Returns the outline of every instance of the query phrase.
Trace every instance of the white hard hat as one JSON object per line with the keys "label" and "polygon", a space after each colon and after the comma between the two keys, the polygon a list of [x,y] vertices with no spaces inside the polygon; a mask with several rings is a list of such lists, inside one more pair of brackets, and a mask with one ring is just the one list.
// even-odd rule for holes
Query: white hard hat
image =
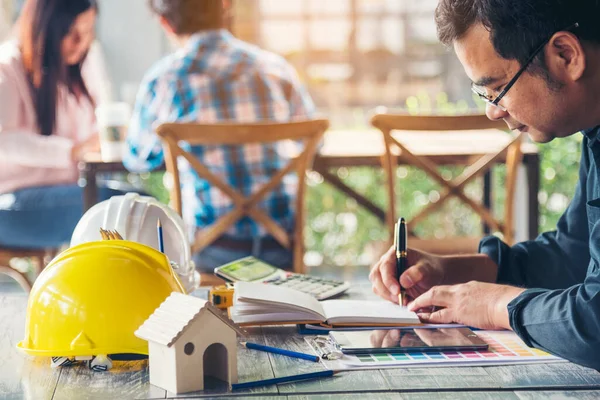
{"label": "white hard hat", "polygon": [[109,199],[95,205],[86,212],[78,223],[73,233],[70,245],[74,246],[87,242],[103,240],[99,229],[115,230],[126,240],[138,242],[159,250],[157,227],[157,220],[161,222],[163,235],[164,251],[181,279],[188,292],[197,286],[199,281],[199,275],[195,270],[195,266],[191,256],[191,248],[183,220],[174,210],[152,197],[140,195],[136,193],[128,193],[122,196],[114,196]]}

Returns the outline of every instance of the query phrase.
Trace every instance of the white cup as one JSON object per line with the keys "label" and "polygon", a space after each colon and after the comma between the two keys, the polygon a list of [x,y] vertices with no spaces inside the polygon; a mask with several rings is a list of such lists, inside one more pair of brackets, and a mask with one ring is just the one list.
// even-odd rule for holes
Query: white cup
{"label": "white cup", "polygon": [[95,111],[98,125],[100,143],[101,157],[103,162],[109,162],[122,161],[123,154],[125,150],[125,140],[127,129],[131,114],[130,106],[126,103],[122,102],[110,103],[98,106]]}

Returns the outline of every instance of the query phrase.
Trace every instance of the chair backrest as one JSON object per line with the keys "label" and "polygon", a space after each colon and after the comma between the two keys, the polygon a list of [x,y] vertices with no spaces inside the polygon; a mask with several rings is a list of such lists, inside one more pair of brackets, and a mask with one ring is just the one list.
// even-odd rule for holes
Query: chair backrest
{"label": "chair backrest", "polygon": [[[466,168],[458,178],[451,180],[444,179],[438,171],[436,164],[429,159],[414,154],[403,141],[391,132],[396,131],[433,131],[439,133],[446,130],[451,136],[451,131],[459,131],[508,130],[504,121],[491,121],[484,115],[438,116],[416,116],[404,114],[376,114],[371,119],[371,124],[383,133],[385,149],[382,161],[386,175],[388,191],[388,204],[387,223],[391,230],[396,218],[395,207],[396,201],[394,187],[394,172],[397,165],[397,155],[392,151],[392,147],[397,147],[404,162],[424,170],[427,174],[441,185],[444,190],[439,201],[426,207],[409,221],[412,227],[432,212],[439,209],[445,200],[453,196],[458,198],[472,208],[489,227],[501,232],[508,243],[512,243],[514,237],[513,224],[514,200],[518,167],[522,158],[521,145],[523,134],[512,135],[506,132],[506,140],[493,149],[487,150],[473,163]],[[506,186],[507,193],[504,208],[503,221],[498,221],[486,207],[464,194],[464,187],[473,179],[484,174],[499,161],[504,161],[507,167]],[[419,140],[428,140],[425,135]]]}
{"label": "chair backrest", "polygon": [[[171,192],[171,202],[178,213],[182,213],[181,190],[177,157],[183,157],[199,176],[221,191],[232,200],[234,207],[232,211],[218,219],[215,224],[196,235],[196,240],[192,247],[193,252],[198,252],[219,238],[227,229],[241,218],[247,216],[259,224],[284,247],[291,249],[293,245],[294,270],[301,273],[304,269],[303,256],[304,197],[306,188],[305,173],[312,163],[318,145],[329,124],[325,119],[283,123],[223,124],[167,123],[158,126],[157,132],[164,144],[166,170],[172,174],[174,182]],[[265,184],[247,198],[209,170],[197,157],[182,148],[178,143],[183,142],[193,146],[244,145],[255,143],[272,143],[286,140],[303,141],[303,149],[297,156],[293,157],[285,167],[275,172]],[[298,190],[295,206],[295,227],[292,237],[268,215],[256,206],[263,197],[276,188],[288,173],[296,173],[298,177]]]}
{"label": "chair backrest", "polygon": [[[59,249],[33,249],[13,248],[1,247],[0,245],[0,274],[7,275],[15,280],[26,292],[30,292],[34,281],[39,275],[46,265],[59,251]],[[32,279],[26,274],[17,269],[11,264],[11,260],[17,258],[25,258],[32,259],[33,262],[34,272]]]}

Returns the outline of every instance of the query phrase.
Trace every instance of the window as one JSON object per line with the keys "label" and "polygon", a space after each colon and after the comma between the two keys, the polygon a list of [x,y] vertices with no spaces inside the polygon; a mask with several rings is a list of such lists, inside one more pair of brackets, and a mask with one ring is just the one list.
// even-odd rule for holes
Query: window
{"label": "window", "polygon": [[189,342],[184,345],[184,353],[187,355],[192,355],[195,349],[195,347],[193,343]]}

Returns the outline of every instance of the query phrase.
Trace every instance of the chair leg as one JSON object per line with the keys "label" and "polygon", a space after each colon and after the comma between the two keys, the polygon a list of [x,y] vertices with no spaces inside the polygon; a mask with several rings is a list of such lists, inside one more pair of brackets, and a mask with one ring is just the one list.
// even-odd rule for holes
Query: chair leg
{"label": "chair leg", "polygon": [[293,250],[295,250],[293,254],[293,271],[294,273],[305,274],[306,272],[306,267],[304,263],[303,256],[303,251],[300,249],[296,248]]}
{"label": "chair leg", "polygon": [[0,273],[7,275],[12,278],[28,293],[30,292],[32,287],[26,275],[12,268],[4,266],[0,266]]}
{"label": "chair leg", "polygon": [[33,261],[34,277],[37,278],[45,266],[45,257],[42,255],[38,256],[31,257],[32,261]]}

